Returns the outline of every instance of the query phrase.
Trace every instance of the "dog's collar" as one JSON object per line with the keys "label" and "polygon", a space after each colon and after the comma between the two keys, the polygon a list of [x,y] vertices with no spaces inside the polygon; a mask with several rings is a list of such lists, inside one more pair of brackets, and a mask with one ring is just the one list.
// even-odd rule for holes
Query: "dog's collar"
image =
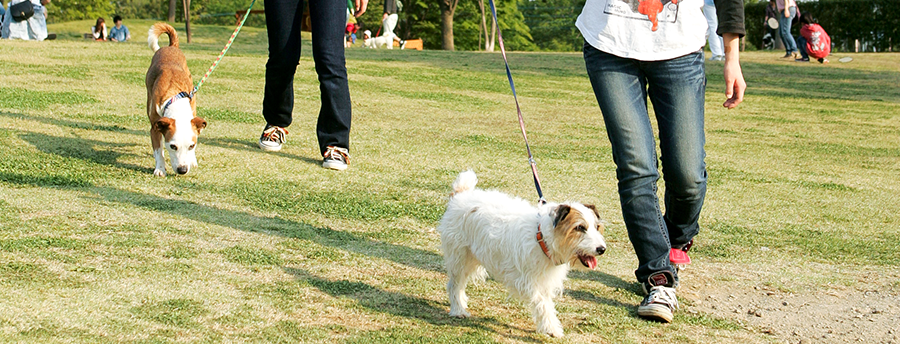
{"label": "dog's collar", "polygon": [[543,252],[547,257],[549,259],[556,265],[557,265],[551,256],[548,248],[541,231],[541,226],[539,223],[536,235],[536,239],[539,245]]}
{"label": "dog's collar", "polygon": [[167,100],[161,108],[160,112],[160,116],[164,115],[166,108],[179,99],[186,98],[190,99],[192,98],[192,94],[188,92],[182,91],[174,96]]}

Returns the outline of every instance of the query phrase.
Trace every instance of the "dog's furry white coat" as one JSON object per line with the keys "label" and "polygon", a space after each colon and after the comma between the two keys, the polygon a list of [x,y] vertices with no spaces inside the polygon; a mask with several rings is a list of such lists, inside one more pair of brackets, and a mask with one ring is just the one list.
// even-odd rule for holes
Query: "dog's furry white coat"
{"label": "dog's furry white coat", "polygon": [[[465,288],[468,280],[481,281],[489,275],[507,288],[513,296],[530,303],[537,331],[555,337],[563,337],[563,330],[554,306],[553,297],[560,295],[571,264],[578,262],[592,269],[597,265],[596,257],[606,251],[606,244],[601,233],[602,228],[595,207],[574,202],[561,204],[549,203],[535,207],[524,200],[511,197],[500,192],[476,189],[477,177],[473,171],[462,172],[451,186],[453,190],[444,215],[438,227],[441,237],[441,246],[449,279],[447,287],[450,303],[450,316],[469,317]],[[550,257],[545,254],[536,238],[539,224]]]}
{"label": "dog's furry white coat", "polygon": [[385,47],[388,49],[393,49],[393,38],[385,35],[376,37],[371,37],[371,30],[364,30],[364,47],[374,49]]}

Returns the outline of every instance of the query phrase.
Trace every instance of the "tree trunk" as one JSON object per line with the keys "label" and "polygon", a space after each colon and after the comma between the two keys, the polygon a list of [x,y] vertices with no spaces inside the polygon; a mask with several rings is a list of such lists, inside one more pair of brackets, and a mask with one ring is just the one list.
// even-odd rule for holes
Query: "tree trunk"
{"label": "tree trunk", "polygon": [[453,12],[449,10],[442,9],[441,16],[441,25],[442,47],[443,50],[455,50],[454,45],[453,22]]}
{"label": "tree trunk", "polygon": [[[478,3],[480,11],[482,16],[481,31],[483,34],[485,39],[484,44],[485,51],[488,51],[488,46],[489,38],[487,29],[486,18],[485,8],[484,4],[484,0],[479,0]],[[479,35],[479,47],[481,44],[481,38]]]}
{"label": "tree trunk", "polygon": [[167,20],[168,22],[173,23],[175,20],[176,10],[177,0],[169,0],[169,8]]}
{"label": "tree trunk", "polygon": [[487,44],[487,51],[492,52],[494,51],[497,34],[497,22],[493,20],[493,16],[492,18],[491,31],[488,43]]}
{"label": "tree trunk", "polygon": [[440,0],[439,4],[441,12],[441,25],[442,47],[443,50],[455,50],[454,46],[453,23],[454,14],[459,0]]}
{"label": "tree trunk", "polygon": [[190,22],[190,1],[192,0],[183,0],[184,12],[184,16],[186,28],[187,43],[191,43],[192,33],[191,35]]}

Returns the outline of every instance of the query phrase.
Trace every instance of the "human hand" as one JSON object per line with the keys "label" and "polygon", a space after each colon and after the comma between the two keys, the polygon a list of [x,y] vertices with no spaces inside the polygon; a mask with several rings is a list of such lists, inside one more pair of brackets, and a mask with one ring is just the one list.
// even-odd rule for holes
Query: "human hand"
{"label": "human hand", "polygon": [[355,4],[355,8],[357,9],[356,13],[354,15],[355,17],[359,17],[364,14],[367,8],[368,0],[354,0]]}
{"label": "human hand", "polygon": [[788,8],[785,8],[784,12],[784,16],[785,18],[789,18],[790,17],[790,13]]}
{"label": "human hand", "polygon": [[388,13],[384,13],[383,16],[382,21],[386,20],[388,16]]}
{"label": "human hand", "polygon": [[737,34],[731,33],[724,34],[725,52],[724,76],[726,88],[725,92],[727,98],[723,106],[729,109],[735,108],[743,101],[743,97],[746,87],[746,83],[743,77],[739,59],[739,38]]}

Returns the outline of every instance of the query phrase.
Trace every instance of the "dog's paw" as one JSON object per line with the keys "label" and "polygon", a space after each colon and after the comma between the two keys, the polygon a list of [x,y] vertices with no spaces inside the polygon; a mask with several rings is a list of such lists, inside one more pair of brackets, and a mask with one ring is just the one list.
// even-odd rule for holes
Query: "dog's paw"
{"label": "dog's paw", "polygon": [[463,319],[471,317],[471,314],[468,312],[464,310],[460,311],[451,312],[448,314],[452,317],[455,317],[461,319]]}
{"label": "dog's paw", "polygon": [[154,170],[154,175],[158,177],[165,177],[166,175],[166,173],[165,169],[158,169],[158,168]]}
{"label": "dog's paw", "polygon": [[556,338],[561,338],[564,336],[564,332],[562,328],[563,327],[558,327],[554,328],[550,328],[544,333],[551,337]]}

